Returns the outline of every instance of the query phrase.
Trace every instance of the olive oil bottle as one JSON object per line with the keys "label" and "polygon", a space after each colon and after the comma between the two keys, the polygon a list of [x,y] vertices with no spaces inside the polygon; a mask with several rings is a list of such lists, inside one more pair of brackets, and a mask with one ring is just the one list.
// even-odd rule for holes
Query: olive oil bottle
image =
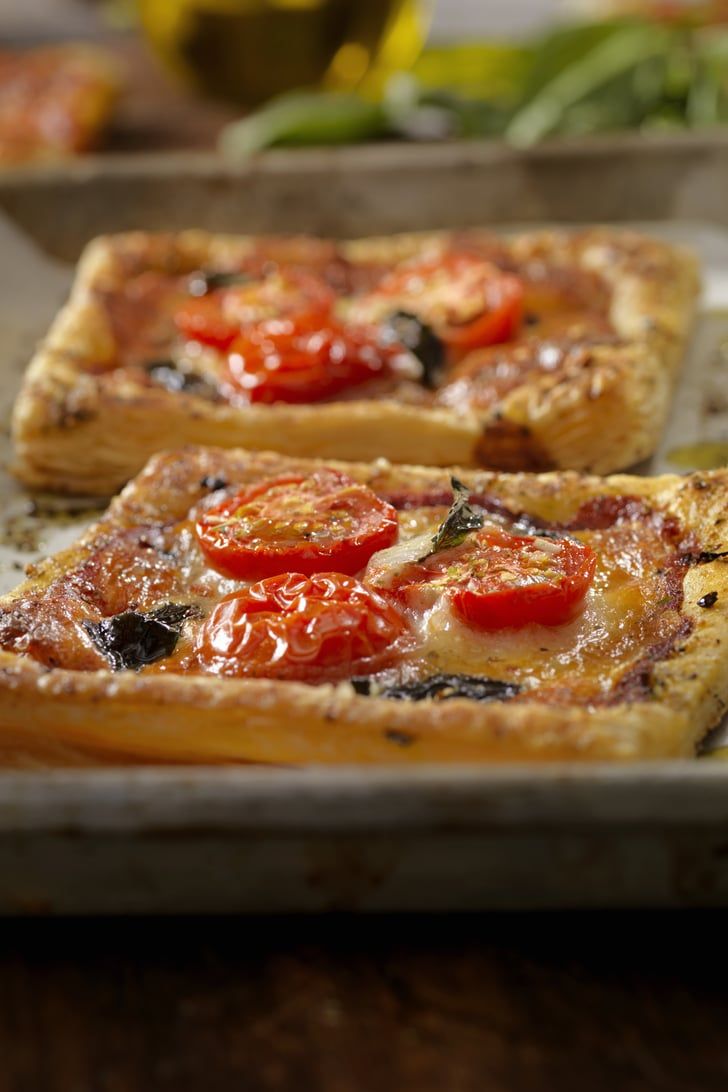
{"label": "olive oil bottle", "polygon": [[137,0],[141,22],[149,42],[169,68],[205,94],[243,105],[253,106],[272,96],[294,88],[320,86],[343,91],[368,84],[374,90],[391,71],[408,68],[418,56],[426,31],[426,4],[420,0]]}

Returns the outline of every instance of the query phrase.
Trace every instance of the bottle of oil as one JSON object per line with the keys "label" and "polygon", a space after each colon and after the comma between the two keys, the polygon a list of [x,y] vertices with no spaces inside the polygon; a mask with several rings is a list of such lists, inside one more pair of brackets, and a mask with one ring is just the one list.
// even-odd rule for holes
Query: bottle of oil
{"label": "bottle of oil", "polygon": [[426,0],[137,0],[141,22],[149,41],[171,69],[205,94],[250,107],[276,94],[293,88],[318,86],[347,90],[367,84],[374,88],[389,72],[409,67],[420,51],[426,31]]}

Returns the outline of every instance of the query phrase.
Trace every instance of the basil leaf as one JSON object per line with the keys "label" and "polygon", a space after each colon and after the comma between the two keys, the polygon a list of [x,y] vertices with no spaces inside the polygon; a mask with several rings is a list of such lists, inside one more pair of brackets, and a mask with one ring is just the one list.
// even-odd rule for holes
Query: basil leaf
{"label": "basil leaf", "polygon": [[522,690],[519,685],[501,680],[463,674],[440,673],[421,680],[379,687],[375,679],[368,677],[355,677],[351,679],[351,684],[357,694],[399,700],[421,701],[427,699],[441,701],[462,698],[478,701],[504,701],[513,697]]}
{"label": "basil leaf", "polygon": [[418,560],[423,560],[442,550],[450,549],[461,544],[470,533],[481,528],[484,523],[484,516],[482,510],[471,505],[469,501],[470,492],[467,486],[454,477],[451,477],[454,499],[446,517],[433,537],[430,550]]}
{"label": "basil leaf", "polygon": [[559,130],[562,126],[565,113],[597,91],[646,60],[663,55],[668,45],[668,35],[659,26],[627,25],[619,27],[587,49],[571,63],[557,71],[553,78],[547,81],[515,112],[505,132],[506,139],[519,146],[529,145]]}
{"label": "basil leaf", "polygon": [[231,160],[240,162],[269,146],[284,144],[325,145],[349,143],[388,135],[389,127],[384,109],[380,105],[366,101],[355,94],[328,92],[301,92],[288,93],[272,100],[261,109],[241,120],[230,124],[223,129],[219,142],[219,148],[222,154]]}
{"label": "basil leaf", "polygon": [[383,325],[386,340],[399,342],[418,359],[423,368],[422,383],[426,388],[433,389],[437,387],[445,361],[445,352],[443,342],[428,325],[424,324],[416,315],[401,310],[390,316]]}
{"label": "basil leaf", "polygon": [[97,623],[85,622],[84,627],[94,644],[105,657],[114,671],[129,669],[136,670],[172,654],[176,646],[184,621],[196,613],[196,608],[188,604],[175,604],[169,603],[145,613],[129,611],[104,619]]}

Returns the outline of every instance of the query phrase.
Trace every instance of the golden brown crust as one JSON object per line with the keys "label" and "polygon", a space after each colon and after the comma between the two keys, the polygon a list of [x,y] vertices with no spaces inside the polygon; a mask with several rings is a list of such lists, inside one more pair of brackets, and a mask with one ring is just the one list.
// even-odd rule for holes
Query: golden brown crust
{"label": "golden brown crust", "polygon": [[[262,679],[244,680],[47,669],[27,657],[0,652],[0,732],[17,749],[24,738],[29,753],[44,754],[49,747],[77,748],[80,755],[128,761],[325,763],[499,762],[523,760],[594,759],[628,760],[690,755],[705,732],[718,721],[728,702],[725,650],[728,637],[728,562],[719,558],[687,569],[683,610],[693,627],[672,656],[654,665],[653,698],[597,708],[550,706],[533,702],[480,704],[465,700],[411,703],[357,696],[348,684],[313,686]],[[472,490],[494,496],[508,507],[558,522],[589,498],[606,493],[638,495],[675,516],[694,536],[700,550],[718,554],[728,549],[728,471],[647,479],[620,475],[602,479],[575,474],[507,475],[483,471],[457,470]],[[268,453],[194,449],[156,457],[113,503],[105,517],[75,547],[35,569],[31,579],[3,602],[38,590],[79,561],[102,529],[134,526],[154,518],[176,519],[188,510],[203,477],[226,474],[242,481],[319,464]],[[383,492],[446,489],[451,471],[414,467],[395,467],[381,460],[371,464],[347,464],[347,473]],[[709,610],[698,607],[698,599],[715,590],[718,600]]]}
{"label": "golden brown crust", "polygon": [[[601,274],[611,290],[610,318],[620,343],[597,345],[589,353],[588,367],[582,360],[552,374],[539,373],[488,410],[412,406],[392,399],[336,402],[314,405],[230,406],[142,385],[122,369],[104,384],[86,368],[113,360],[115,341],[95,289],[120,283],[129,268],[153,268],[178,272],[243,259],[256,240],[191,231],[168,237],[137,233],[101,238],[91,243],[81,261],[73,293],[29,367],[14,413],[15,471],[29,487],[107,496],[132,476],[155,451],[192,442],[262,449],[275,447],[285,454],[350,459],[384,458],[430,465],[487,465],[507,470],[569,468],[604,473],[636,463],[653,451],[667,414],[675,376],[692,322],[698,283],[694,259],[685,252],[634,233],[598,228],[571,234],[549,231],[519,235],[506,244],[517,261],[537,259]],[[444,236],[432,233],[342,243],[344,255],[355,261],[392,261]],[[293,239],[279,245],[304,252],[320,243]]]}

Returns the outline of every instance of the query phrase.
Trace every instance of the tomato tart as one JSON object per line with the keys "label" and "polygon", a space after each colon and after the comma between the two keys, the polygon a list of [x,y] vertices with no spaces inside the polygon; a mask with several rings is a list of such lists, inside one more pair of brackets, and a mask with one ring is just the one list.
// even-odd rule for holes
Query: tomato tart
{"label": "tomato tart", "polygon": [[0,167],[31,162],[56,160],[91,149],[97,142],[111,114],[119,90],[119,76],[115,59],[101,48],[83,43],[69,43],[63,45],[21,50],[0,49]]}
{"label": "tomato tart", "polygon": [[728,636],[728,471],[647,479],[622,475],[602,479],[573,472],[535,475],[312,460],[236,450],[192,448],[155,457],[74,547],[30,569],[28,581],[0,602],[0,751],[125,762],[404,763],[579,759],[635,759],[689,755],[726,709],[725,641]]}
{"label": "tomato tart", "polygon": [[71,297],[30,365],[13,417],[17,473],[30,487],[106,496],[128,480],[155,451],[191,443],[278,450],[289,455],[487,467],[509,471],[569,468],[602,474],[632,465],[653,451],[669,407],[671,392],[694,312],[698,281],[694,259],[684,251],[633,232],[597,228],[575,232],[541,231],[504,238],[479,230],[334,242],[309,238],[242,238],[191,231],[174,235],[126,234],[96,239],[82,258]]}

